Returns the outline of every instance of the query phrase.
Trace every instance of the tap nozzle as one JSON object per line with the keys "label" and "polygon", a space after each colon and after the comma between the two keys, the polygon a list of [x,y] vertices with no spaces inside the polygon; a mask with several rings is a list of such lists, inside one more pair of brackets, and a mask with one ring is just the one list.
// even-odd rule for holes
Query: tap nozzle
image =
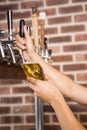
{"label": "tap nozzle", "polygon": [[9,49],[10,50],[13,62],[14,63],[16,63],[16,60],[14,52],[12,48],[12,45],[11,44],[7,44]]}
{"label": "tap nozzle", "polygon": [[6,57],[5,56],[5,53],[1,42],[0,43],[0,47],[2,58]]}

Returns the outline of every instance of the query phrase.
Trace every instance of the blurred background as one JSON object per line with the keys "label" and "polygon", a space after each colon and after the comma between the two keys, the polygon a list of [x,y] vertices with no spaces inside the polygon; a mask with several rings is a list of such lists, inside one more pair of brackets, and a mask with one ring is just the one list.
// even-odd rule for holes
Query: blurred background
{"label": "blurred background", "polygon": [[[52,56],[51,54],[52,61],[51,65],[68,76],[76,82],[83,85],[87,88],[87,0],[0,0],[0,29],[6,30],[6,34],[4,36],[0,36],[0,40],[3,40],[7,38],[8,27],[7,26],[7,10],[12,10],[13,14],[13,32],[15,33],[16,28],[20,25],[19,24],[20,19],[24,19],[26,23],[27,26],[31,26],[32,28],[32,16],[31,18],[32,13],[31,12],[32,6],[36,6],[38,10],[38,13],[42,11],[46,13],[45,26],[44,25],[45,35],[48,40],[48,46],[52,51]],[[32,90],[30,89],[25,76],[20,66],[14,66],[13,64],[9,64],[9,65],[5,62],[0,62],[0,130],[35,130],[35,121],[34,100],[34,96]],[[61,130],[60,126],[57,119],[54,111],[49,104],[45,103],[44,104],[44,129],[47,130]],[[66,99],[68,104],[78,120],[87,128],[87,107],[70,100],[71,99]]]}

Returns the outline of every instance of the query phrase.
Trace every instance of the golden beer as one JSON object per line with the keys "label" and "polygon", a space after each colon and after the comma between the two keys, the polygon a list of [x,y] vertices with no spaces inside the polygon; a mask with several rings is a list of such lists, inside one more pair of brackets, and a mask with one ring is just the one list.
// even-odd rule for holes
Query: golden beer
{"label": "golden beer", "polygon": [[25,71],[26,76],[29,76],[37,79],[44,80],[44,75],[42,67],[41,68],[40,64],[32,62],[28,62],[30,63],[22,63],[21,65],[23,69],[24,73]]}

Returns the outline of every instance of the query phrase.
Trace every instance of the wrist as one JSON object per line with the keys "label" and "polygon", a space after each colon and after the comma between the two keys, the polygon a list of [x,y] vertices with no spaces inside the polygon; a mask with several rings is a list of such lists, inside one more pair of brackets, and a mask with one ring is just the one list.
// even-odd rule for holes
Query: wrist
{"label": "wrist", "polygon": [[58,91],[57,93],[56,91],[56,93],[50,102],[51,106],[54,107],[56,103],[60,103],[59,104],[63,101],[64,101],[64,98],[62,94]]}

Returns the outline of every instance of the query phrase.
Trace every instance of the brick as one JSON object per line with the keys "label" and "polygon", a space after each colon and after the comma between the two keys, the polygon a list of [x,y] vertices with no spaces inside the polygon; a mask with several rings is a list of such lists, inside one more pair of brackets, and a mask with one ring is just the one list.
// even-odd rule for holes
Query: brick
{"label": "brick", "polygon": [[56,62],[69,62],[73,60],[72,55],[62,55],[60,56],[53,56],[55,57],[52,56],[53,61]]}
{"label": "brick", "polygon": [[[29,9],[30,8],[31,9],[33,5],[37,7],[42,7],[43,6],[43,1],[36,1],[36,0],[33,0],[33,1],[23,2],[21,3],[21,7],[22,9]],[[31,11],[32,11],[32,10]]]}
{"label": "brick", "polygon": [[2,116],[1,119],[1,123],[4,124],[8,124],[19,123],[23,123],[24,122],[23,119],[25,117],[21,116]]}
{"label": "brick", "polygon": [[0,20],[2,21],[6,19],[6,14],[5,13],[1,13],[0,16]]}
{"label": "brick", "polygon": [[55,27],[52,28],[51,26],[50,28],[46,28],[45,31],[45,35],[57,34],[58,33],[58,29]]}
{"label": "brick", "polygon": [[1,85],[5,86],[5,85],[9,86],[10,85],[14,85],[16,82],[16,86],[18,84],[22,84],[24,80],[20,79],[8,79],[4,78],[6,79],[1,79]]}
{"label": "brick", "polygon": [[48,23],[49,25],[58,24],[70,23],[71,21],[71,16],[65,16],[61,17],[63,16],[59,17],[55,16],[57,17],[51,18],[48,19]]}
{"label": "brick", "polygon": [[70,104],[69,106],[73,112],[87,112],[87,107],[83,105],[77,104]]}
{"label": "brick", "polygon": [[74,21],[77,22],[83,22],[87,21],[87,14],[83,14],[81,15],[77,15],[74,17]]}
{"label": "brick", "polygon": [[38,14],[41,12],[45,12],[46,13],[46,17],[49,16],[57,14],[56,13],[56,9],[54,8],[42,8],[44,9],[40,9],[38,10]]}
{"label": "brick", "polygon": [[36,116],[30,115],[26,117],[26,122],[29,123],[34,123],[35,121],[35,117]]}
{"label": "brick", "polygon": [[0,107],[0,114],[9,114],[10,112],[10,107]]}
{"label": "brick", "polygon": [[75,41],[86,41],[87,39],[87,34],[79,34],[75,35]]}
{"label": "brick", "polygon": [[55,15],[56,13],[56,9],[54,8],[48,9],[48,8],[42,11],[45,11],[47,17],[48,16]]}
{"label": "brick", "polygon": [[13,19],[19,19],[30,18],[31,16],[31,12],[30,11],[26,11],[22,12],[18,11],[19,12],[14,12],[13,17]]}
{"label": "brick", "polygon": [[55,37],[56,36],[49,38],[49,42],[50,44],[52,43],[56,44],[54,43],[57,43],[70,42],[71,42],[72,38],[71,40],[71,36],[61,36]]}
{"label": "brick", "polygon": [[81,2],[84,3],[82,2],[87,2],[87,0],[73,0],[71,1],[76,3],[77,1],[77,3]]}
{"label": "brick", "polygon": [[28,93],[32,93],[33,92],[28,86],[26,87],[14,87],[13,89],[13,93],[16,94],[22,93],[23,94]]}
{"label": "brick", "polygon": [[69,65],[64,65],[63,67],[63,71],[74,71],[83,70],[87,70],[87,66],[84,64],[71,64]]}
{"label": "brick", "polygon": [[63,46],[63,51],[66,52],[74,52],[77,51],[75,52],[80,51],[86,51],[87,49],[87,45],[85,44],[81,44],[79,45],[75,45]]}
{"label": "brick", "polygon": [[20,114],[27,113],[34,113],[34,106],[32,105],[26,105],[28,106],[24,105],[26,106],[14,106],[13,111],[13,113],[22,113]]}
{"label": "brick", "polygon": [[0,95],[9,94],[10,94],[10,88],[4,87],[0,87]]}
{"label": "brick", "polygon": [[[48,48],[52,50],[52,53],[57,53],[61,52],[61,50],[60,46],[51,46]],[[50,43],[49,42],[49,44],[50,44]]]}
{"label": "brick", "polygon": [[[7,29],[7,23],[6,23],[3,21],[4,22],[0,23],[1,28],[5,30]],[[7,36],[7,33],[5,36],[1,37],[1,40],[5,38],[6,40]],[[1,15],[0,18],[1,20],[2,15],[1,13],[0,15]],[[3,18],[6,19],[6,16]]]}
{"label": "brick", "polygon": [[14,130],[35,130],[35,126],[31,124],[32,125],[24,125],[26,124],[22,125],[14,126]]}
{"label": "brick", "polygon": [[75,57],[76,61],[86,61],[87,59],[87,54],[75,54]]}
{"label": "brick", "polygon": [[3,104],[15,104],[22,103],[22,97],[1,97],[0,103]]}
{"label": "brick", "polygon": [[25,102],[28,103],[33,103],[34,101],[34,96],[26,96],[25,98]]}
{"label": "brick", "polygon": [[75,5],[77,6],[73,6],[61,7],[58,8],[58,12],[61,14],[71,13],[75,13],[83,11],[83,7],[80,5]]}
{"label": "brick", "polygon": [[61,27],[61,32],[63,33],[74,32],[72,33],[76,32],[85,31],[85,26],[83,25],[75,25],[73,26],[65,26]]}
{"label": "brick", "polygon": [[44,129],[47,130],[61,130],[60,126],[58,125],[54,125],[50,124],[52,125],[45,125]]}
{"label": "brick", "polygon": [[58,123],[58,119],[56,115],[52,115],[52,122],[57,123]]}
{"label": "brick", "polygon": [[53,108],[49,105],[44,105],[43,109],[44,111],[44,113],[51,113],[52,112],[53,113],[54,112]]}
{"label": "brick", "polygon": [[58,5],[56,6],[63,4],[67,4],[68,2],[68,0],[62,0],[64,1],[58,0],[53,1],[55,0],[46,0],[46,5],[49,6],[53,6]]}
{"label": "brick", "polygon": [[43,120],[44,118],[44,123],[50,123],[50,116],[48,115],[44,115]]}
{"label": "brick", "polygon": [[[15,1],[19,1],[17,0],[9,0],[11,3]],[[23,0],[19,0],[21,1]]]}
{"label": "brick", "polygon": [[9,126],[0,126],[0,130],[11,130],[11,127]]}
{"label": "brick", "polygon": [[16,3],[12,4],[4,4],[0,5],[0,11],[1,11],[14,10],[18,9],[18,4]]}
{"label": "brick", "polygon": [[0,2],[6,2],[8,0],[0,0]]}
{"label": "brick", "polygon": [[87,81],[87,73],[78,73],[76,76],[78,81]]}

